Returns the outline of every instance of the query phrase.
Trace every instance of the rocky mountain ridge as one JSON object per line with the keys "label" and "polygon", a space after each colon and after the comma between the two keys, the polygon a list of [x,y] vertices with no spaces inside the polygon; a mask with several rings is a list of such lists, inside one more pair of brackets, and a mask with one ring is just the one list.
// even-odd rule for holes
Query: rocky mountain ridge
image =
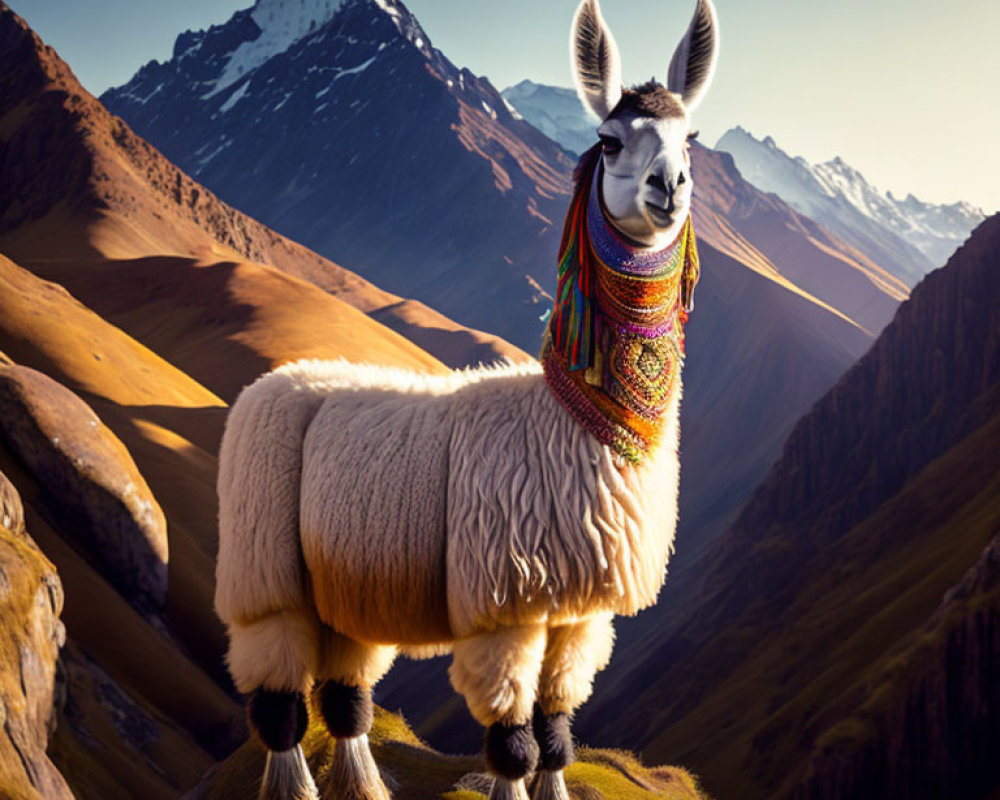
{"label": "rocky mountain ridge", "polygon": [[59,650],[65,642],[65,629],[59,618],[64,600],[62,587],[54,566],[45,557],[25,529],[21,500],[12,483],[0,471],[0,628],[4,633],[0,651],[0,718],[2,725],[0,736],[0,786],[5,796],[28,800],[72,800],[70,789],[46,753],[50,737],[55,727],[61,687],[56,676]]}
{"label": "rocky mountain ridge", "polygon": [[[798,212],[814,220],[911,287],[931,269],[941,266],[984,217],[983,211],[965,202],[942,205],[925,203],[910,193],[904,200],[875,188],[862,174],[838,157],[814,166],[801,157],[791,158],[769,136],[759,141],[739,125],[723,134],[713,148],[731,154],[744,178],[763,191],[776,194]],[[504,97],[523,117],[571,151],[578,153],[592,144],[596,122],[589,118],[571,89],[544,85],[526,80],[503,91]]]}

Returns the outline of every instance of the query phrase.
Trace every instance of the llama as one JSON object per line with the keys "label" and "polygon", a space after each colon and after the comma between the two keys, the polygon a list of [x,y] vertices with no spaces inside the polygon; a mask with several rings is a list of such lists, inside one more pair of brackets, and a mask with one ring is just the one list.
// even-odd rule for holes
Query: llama
{"label": "llama", "polygon": [[436,376],[345,362],[300,361],[280,367],[244,389],[230,411],[219,453],[220,534],[215,607],[229,634],[228,665],[238,691],[248,694],[248,722],[269,753],[259,796],[265,800],[318,797],[300,743],[307,725],[309,692],[335,743],[327,797],[378,800],[390,797],[369,750],[373,688],[400,653],[414,658],[452,652],[451,682],[485,730],[484,755],[493,783],[491,798],[528,800],[527,778],[534,772],[533,800],[569,800],[562,770],[573,761],[570,715],[589,697],[594,677],[611,658],[614,614],[632,615],[655,602],[664,578],[676,524],[679,472],[677,452],[683,333],[699,269],[690,213],[689,114],[703,98],[714,72],[718,46],[717,22],[711,0],[698,0],[694,18],[670,62],[667,83],[622,88],[619,52],[595,0],[582,0],[574,17],[570,47],[578,95],[599,120],[599,142],[580,159],[561,246],[556,295],[539,363],[486,367]]}

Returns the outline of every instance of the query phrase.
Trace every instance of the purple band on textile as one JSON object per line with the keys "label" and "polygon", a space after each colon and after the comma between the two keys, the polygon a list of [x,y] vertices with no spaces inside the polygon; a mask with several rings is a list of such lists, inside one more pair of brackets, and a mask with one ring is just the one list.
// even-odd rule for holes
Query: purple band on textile
{"label": "purple band on textile", "polygon": [[603,210],[599,195],[599,186],[601,182],[599,178],[592,181],[588,210],[588,222],[591,244],[596,255],[607,265],[612,266],[616,271],[626,274],[648,276],[659,274],[673,255],[677,239],[660,250],[653,251],[639,248],[626,242],[610,225]]}

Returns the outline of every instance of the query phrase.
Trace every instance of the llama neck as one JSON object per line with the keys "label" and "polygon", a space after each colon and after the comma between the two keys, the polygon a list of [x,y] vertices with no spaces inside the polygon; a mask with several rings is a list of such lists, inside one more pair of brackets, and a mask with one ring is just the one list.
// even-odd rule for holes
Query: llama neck
{"label": "llama neck", "polygon": [[674,244],[656,251],[629,246],[608,223],[598,198],[597,183],[593,175],[580,181],[567,217],[560,257],[557,293],[542,358],[547,384],[556,397],[585,429],[627,462],[640,463],[658,442],[666,421],[666,411],[680,387],[680,375],[684,354],[684,325],[698,273],[697,251],[690,219],[684,225]]}

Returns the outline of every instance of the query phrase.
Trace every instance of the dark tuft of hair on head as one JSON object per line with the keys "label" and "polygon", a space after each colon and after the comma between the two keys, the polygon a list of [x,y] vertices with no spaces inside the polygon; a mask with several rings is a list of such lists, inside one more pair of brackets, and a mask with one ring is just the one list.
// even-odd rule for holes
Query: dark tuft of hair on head
{"label": "dark tuft of hair on head", "polygon": [[621,99],[608,117],[614,117],[630,111],[638,116],[657,118],[682,117],[685,113],[683,106],[678,97],[670,92],[661,84],[654,79],[624,90]]}

